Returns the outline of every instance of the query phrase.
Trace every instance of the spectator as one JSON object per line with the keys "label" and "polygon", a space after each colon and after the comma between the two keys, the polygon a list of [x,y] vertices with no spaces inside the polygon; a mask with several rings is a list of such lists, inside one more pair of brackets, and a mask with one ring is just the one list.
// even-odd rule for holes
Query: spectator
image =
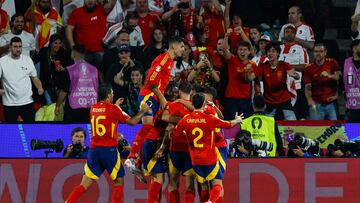
{"label": "spectator", "polygon": [[184,43],[185,47],[185,51],[184,51],[182,56],[181,59],[177,59],[174,64],[174,66],[171,70],[171,76],[174,77],[174,81],[178,83],[181,83],[187,81],[187,77],[190,71],[194,64],[194,59],[193,54],[191,49],[190,44],[185,41]]}
{"label": "spectator", "polygon": [[8,13],[4,10],[2,9],[2,5],[4,2],[5,1],[0,1],[0,20],[1,18],[0,27],[0,36],[7,33],[7,30],[11,29],[10,28],[9,22],[9,18]]}
{"label": "spectator", "polygon": [[33,82],[38,91],[38,95],[42,95],[44,91],[42,87],[41,81],[37,78],[37,74],[33,63],[30,57],[26,55],[22,54],[22,40],[18,37],[13,37],[10,41],[10,53],[0,58],[0,77],[4,89],[4,93],[2,99],[4,107],[5,119],[6,122],[16,122],[20,115],[24,122],[33,122],[35,118],[35,112],[33,104],[32,94],[32,90],[31,81]]}
{"label": "spectator", "polygon": [[279,60],[284,61],[290,64],[292,68],[294,68],[297,72],[300,77],[296,81],[296,88],[297,96],[296,101],[294,106],[297,119],[306,119],[307,115],[307,108],[305,111],[304,109],[307,105],[306,99],[304,93],[304,87],[302,87],[302,75],[306,64],[308,64],[309,57],[306,50],[301,46],[297,44],[295,40],[296,28],[293,24],[288,24],[283,26],[284,28],[284,43],[281,47],[281,51],[280,55]]}
{"label": "spectator", "polygon": [[201,10],[204,11],[200,14],[201,16],[198,27],[202,29],[205,35],[205,42],[204,46],[207,47],[216,47],[217,42],[217,38],[225,33],[224,20],[224,15],[218,0],[201,0]]}
{"label": "spectator", "polygon": [[64,67],[66,67],[71,64],[70,55],[64,48],[63,44],[63,40],[61,36],[55,34],[50,37],[49,45],[44,47],[40,49],[40,51],[38,55],[34,57],[34,62],[35,64],[39,63],[40,66],[39,77],[43,85],[44,90],[45,102],[46,104],[50,104],[56,102],[58,91],[59,84],[63,82],[62,79],[65,69]]}
{"label": "spectator", "polygon": [[250,42],[249,38],[250,30],[248,27],[243,27],[243,23],[242,19],[239,14],[233,14],[231,18],[230,15],[230,5],[232,1],[233,0],[226,0],[225,13],[224,17],[225,21],[225,25],[226,29],[231,28],[232,30],[230,37],[229,36],[231,50],[232,52],[236,52],[238,47],[237,46],[240,41],[246,41]]}
{"label": "spectator", "polygon": [[214,69],[214,65],[212,60],[210,56],[206,50],[202,50],[199,54],[197,61],[193,68],[190,72],[187,78],[188,82],[194,83],[194,84],[207,87],[214,87],[215,83],[221,82],[220,81],[220,77],[219,72],[218,72]]}
{"label": "spectator", "polygon": [[[302,9],[298,6],[293,6],[289,8],[288,13],[288,19],[290,24],[294,25],[296,34],[295,41],[298,44],[302,46],[307,49],[313,49],[315,40],[314,35],[312,28],[308,25],[304,24],[301,20],[303,16],[302,15]],[[283,41],[285,36],[285,30],[288,26],[288,24],[285,24],[281,29],[281,30],[279,34],[279,41]]]}
{"label": "spectator", "polygon": [[[115,42],[115,47],[108,49],[105,50],[100,71],[101,71],[102,77],[105,77],[106,74],[110,68],[112,64],[118,62],[118,57],[119,49],[122,44],[125,44],[130,45],[129,32],[125,29],[121,29],[117,34]],[[105,78],[101,78],[102,82],[104,79]]]}
{"label": "spectator", "polygon": [[360,17],[360,13],[357,14],[351,18],[352,22],[351,27],[351,36],[352,40],[359,39],[360,37],[360,31],[359,33],[360,29],[359,25]]}
{"label": "spectator", "polygon": [[[83,44],[86,49],[86,61],[98,68],[100,67],[101,60],[103,55],[103,49],[101,45],[101,39],[105,36],[106,32],[106,19],[107,15],[112,9],[115,4],[116,0],[111,0],[107,3],[102,6],[96,4],[96,0],[84,0],[84,6],[76,9],[72,12],[68,20],[68,24],[66,28],[66,36],[69,43],[72,48],[75,44]],[[74,31],[76,32],[76,36],[74,38]]]}
{"label": "spectator", "polygon": [[30,57],[35,49],[35,39],[33,35],[23,30],[24,26],[24,21],[25,23],[24,16],[21,14],[17,13],[11,17],[11,21],[10,23],[11,29],[8,33],[1,36],[0,39],[0,56],[2,56],[8,52],[9,51],[9,47],[10,41],[12,38],[16,36],[20,38],[22,42],[22,54],[24,54]]}
{"label": "spectator", "polygon": [[29,30],[33,32],[35,36],[36,42],[36,49],[38,50],[48,45],[49,41],[51,35],[58,33],[59,29],[63,27],[63,20],[59,14],[52,5],[50,0],[40,0],[36,1],[34,0],[29,8],[25,14],[26,19],[30,25]]}
{"label": "spectator", "polygon": [[111,10],[107,16],[107,21],[108,27],[109,27],[117,23],[122,23],[125,19],[128,13],[135,10],[135,2],[132,0],[118,0],[120,1],[116,1],[114,8]]}
{"label": "spectator", "polygon": [[343,80],[345,89],[346,101],[346,108],[348,112],[347,122],[360,122],[360,80],[359,82],[360,76],[360,39],[355,39],[357,40],[352,41],[351,45],[353,56],[346,59],[344,63],[343,76]]}
{"label": "spectator", "polygon": [[99,82],[97,69],[95,67],[84,61],[85,55],[85,46],[81,45],[74,45],[71,56],[74,60],[74,64],[68,67],[64,75],[63,80],[59,88],[60,90],[58,98],[56,104],[55,114],[58,115],[62,104],[66,100],[64,108],[64,121],[70,123],[88,123],[90,119],[90,109],[91,105],[96,103],[97,99],[98,83]]}
{"label": "spectator", "polygon": [[[273,147],[272,150],[268,151],[266,156],[275,157],[277,153],[279,157],[280,156],[284,156],[282,137],[281,136],[277,125],[273,117],[266,116],[265,113],[266,106],[265,102],[264,97],[259,95],[254,97],[253,101],[253,105],[254,113],[251,117],[244,119],[241,125],[241,130],[248,130],[251,134],[251,140],[258,140],[269,143],[272,143]],[[255,124],[258,123],[258,125]]]}
{"label": "spectator", "polygon": [[145,62],[144,63],[145,71],[149,69],[153,60],[159,55],[165,52],[167,48],[167,44],[166,43],[164,34],[161,28],[155,28],[153,33],[149,44],[144,51]]}
{"label": "spectator", "polygon": [[[131,59],[131,54],[129,46],[126,44],[122,44],[119,48],[118,56],[117,57],[118,61],[110,66],[110,68],[105,77],[105,82],[111,84],[113,89],[114,94],[114,98],[115,102],[118,98],[124,98],[129,95],[126,95],[126,89],[118,82],[120,77],[121,77],[123,82],[126,83],[130,83],[131,81],[131,72],[134,67],[139,67],[142,71],[140,72],[143,72],[142,67],[140,63],[136,61]],[[126,109],[126,107],[124,106],[120,106],[124,109]]]}
{"label": "spectator", "polygon": [[151,14],[149,10],[148,1],[146,0],[136,0],[136,12],[138,15],[139,19],[139,23],[138,23],[141,29],[142,35],[144,42],[146,48],[150,42],[151,36],[155,28],[161,26],[161,21],[160,17],[156,14],[152,13]]}
{"label": "spectator", "polygon": [[[298,78],[299,76],[291,66],[287,63],[283,61],[279,61],[279,55],[281,50],[278,43],[270,42],[266,47],[266,52],[268,60],[264,63],[259,66],[257,73],[259,80],[263,82],[264,86],[264,97],[266,105],[266,115],[270,116],[274,116],[277,121],[279,113],[282,113],[285,120],[296,120],[291,101],[292,96],[288,89],[287,84],[287,77],[291,77]],[[256,92],[260,90],[259,86],[258,88],[255,88]]]}
{"label": "spectator", "polygon": [[81,127],[77,127],[72,130],[71,135],[72,144],[70,144],[64,149],[63,156],[65,158],[86,158],[88,153],[89,147],[85,145],[86,134],[85,130]]}
{"label": "spectator", "polygon": [[338,64],[336,60],[328,58],[326,58],[327,52],[326,47],[322,44],[314,44],[314,62],[305,68],[304,77],[303,83],[305,84],[305,95],[308,103],[310,119],[313,120],[337,120],[336,109],[336,102],[338,95],[338,82],[340,75],[340,69]]}
{"label": "spectator", "polygon": [[225,105],[224,116],[226,120],[233,118],[236,112],[239,113],[243,113],[245,118],[250,116],[252,113],[251,98],[251,94],[252,88],[251,82],[255,77],[256,64],[249,60],[251,46],[250,42],[240,42],[235,56],[229,51],[228,38],[231,33],[231,29],[228,29],[224,39],[224,56],[227,61],[228,67],[228,81],[225,92]]}
{"label": "spectator", "polygon": [[131,81],[125,81],[123,76],[123,72],[124,68],[114,77],[114,82],[118,85],[122,86],[125,91],[124,102],[126,103],[122,103],[121,108],[130,115],[132,116],[137,114],[138,112],[138,108],[140,105],[140,101],[139,103],[138,97],[140,90],[143,85],[143,72],[142,68],[136,66],[131,68]]}
{"label": "spectator", "polygon": [[259,50],[259,41],[262,35],[261,31],[259,30],[261,29],[257,27],[259,26],[252,26],[251,28],[250,26],[249,34],[249,38],[253,47],[252,52],[252,56],[254,56]]}
{"label": "spectator", "polygon": [[271,42],[271,41],[270,37],[266,35],[262,35],[259,40],[258,43],[258,50],[254,57],[252,59],[257,65],[258,66],[263,63],[267,60],[266,55],[266,51],[265,49],[267,44]]}

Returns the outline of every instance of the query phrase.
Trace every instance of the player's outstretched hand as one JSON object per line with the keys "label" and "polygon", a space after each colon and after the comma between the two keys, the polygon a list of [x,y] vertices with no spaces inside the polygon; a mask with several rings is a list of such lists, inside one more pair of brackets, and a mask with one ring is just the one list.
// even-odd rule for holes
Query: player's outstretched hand
{"label": "player's outstretched hand", "polygon": [[119,106],[124,102],[124,98],[120,98],[116,100],[115,105]]}
{"label": "player's outstretched hand", "polygon": [[236,122],[238,123],[242,123],[242,122],[244,118],[243,113],[239,115],[238,114],[236,111],[235,118]]}

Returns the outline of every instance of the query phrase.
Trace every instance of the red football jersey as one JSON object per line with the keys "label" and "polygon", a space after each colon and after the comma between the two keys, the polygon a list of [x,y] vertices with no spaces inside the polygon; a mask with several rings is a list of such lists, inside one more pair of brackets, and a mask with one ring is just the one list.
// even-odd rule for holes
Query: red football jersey
{"label": "red football jersey", "polygon": [[[183,152],[188,152],[188,145],[186,137],[181,131],[176,130],[176,127],[172,132],[170,145],[169,149],[170,151]],[[191,113],[184,105],[179,102],[171,102],[169,103],[168,104],[168,110],[170,115],[179,117],[183,117]]]}
{"label": "red football jersey", "polygon": [[163,137],[163,134],[167,126],[167,123],[161,120],[161,117],[164,110],[158,110],[155,115],[153,121],[154,119],[153,125],[149,132],[147,133],[146,138],[151,140],[155,140],[159,139]]}
{"label": "red football jersey", "polygon": [[306,84],[311,84],[312,86],[312,97],[316,103],[328,103],[328,98],[337,95],[338,87],[338,82],[335,80],[331,79],[327,77],[321,76],[321,73],[324,71],[328,72],[329,74],[333,74],[338,71],[340,71],[340,68],[336,60],[328,58],[327,58],[324,63],[323,65],[319,66],[317,64],[313,63],[306,67],[304,73],[303,83]]}
{"label": "red football jersey", "polygon": [[[220,148],[228,146],[227,145],[226,140],[224,138],[221,132],[221,130],[220,128],[216,128],[215,131],[215,143],[216,147]],[[214,105],[207,104],[204,109],[204,113],[211,115],[215,115],[213,116],[218,117],[218,115],[216,111],[216,109]]]}
{"label": "red football jersey", "polygon": [[126,123],[124,122],[131,117],[127,113],[123,112],[121,108],[116,105],[106,102],[98,102],[91,107],[90,114],[91,121],[92,135],[90,145],[90,149],[98,146],[113,147],[118,145],[117,137],[117,132],[118,122]]}
{"label": "red football jersey", "polygon": [[202,112],[195,111],[189,114],[179,121],[177,126],[178,130],[185,133],[188,141],[191,160],[193,165],[210,165],[215,164],[218,160],[217,154],[215,148],[215,128],[230,128],[231,126],[230,121],[224,121],[211,115],[206,114]]}
{"label": "red football jersey", "polygon": [[156,14],[150,13],[146,13],[148,14],[144,17],[139,16],[138,19],[138,25],[140,26],[142,35],[144,42],[146,48],[147,44],[148,46],[151,39],[151,36],[156,26],[157,28],[160,24],[160,20],[159,22],[160,17]]}
{"label": "red football jersey", "polygon": [[[156,57],[152,63],[152,64],[149,70],[145,81],[145,85],[141,88],[139,95],[146,96],[144,95],[152,94],[152,85],[157,84],[162,94],[164,94],[164,93],[169,82],[169,81],[171,74],[171,70],[174,64],[174,62],[171,58],[167,51],[166,52]],[[158,98],[154,95],[153,94],[154,99],[158,100]]]}
{"label": "red football jersey", "polygon": [[217,43],[217,38],[225,34],[225,29],[224,18],[222,14],[213,12],[206,12],[208,13],[203,13],[202,15],[204,23],[204,31],[208,36],[208,42],[204,45],[207,46],[212,47],[216,47]]}

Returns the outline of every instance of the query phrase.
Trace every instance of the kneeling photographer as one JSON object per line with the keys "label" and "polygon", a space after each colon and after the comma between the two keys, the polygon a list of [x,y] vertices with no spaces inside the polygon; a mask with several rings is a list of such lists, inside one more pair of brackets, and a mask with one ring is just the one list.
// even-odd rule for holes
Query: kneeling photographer
{"label": "kneeling photographer", "polygon": [[85,146],[85,141],[86,135],[85,130],[81,127],[77,127],[73,129],[71,133],[72,144],[69,144],[64,150],[63,157],[66,158],[86,158],[88,153],[89,147]]}
{"label": "kneeling photographer", "polygon": [[335,144],[329,144],[327,148],[327,156],[330,157],[359,157],[360,155],[360,141],[357,140],[353,141],[344,141],[340,139],[336,139],[334,143]]}
{"label": "kneeling photographer", "polygon": [[284,156],[283,145],[282,139],[279,132],[278,127],[273,117],[265,116],[264,113],[266,107],[265,102],[263,96],[255,96],[253,99],[253,104],[254,114],[248,118],[244,119],[241,125],[241,131],[249,131],[250,136],[242,136],[243,138],[241,142],[245,149],[253,151],[255,150],[255,153],[251,152],[250,154],[263,157],[267,157]]}
{"label": "kneeling photographer", "polygon": [[303,158],[310,157],[319,157],[320,155],[320,150],[319,143],[309,138],[305,137],[304,133],[295,133],[295,135],[288,138],[289,143],[288,145],[287,152],[287,156],[290,157],[305,157]]}

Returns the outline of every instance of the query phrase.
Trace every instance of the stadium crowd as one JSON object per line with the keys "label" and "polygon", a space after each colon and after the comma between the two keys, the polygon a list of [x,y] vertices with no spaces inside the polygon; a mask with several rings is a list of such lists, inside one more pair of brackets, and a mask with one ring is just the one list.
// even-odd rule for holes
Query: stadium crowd
{"label": "stadium crowd", "polygon": [[[168,49],[168,39],[172,36],[181,36],[185,41],[185,51],[181,57],[176,58],[171,73],[171,84],[175,90],[185,80],[196,86],[215,87],[217,94],[215,103],[224,114],[225,120],[231,120],[237,111],[247,117],[253,113],[252,98],[257,95],[263,95],[266,103],[266,114],[282,120],[300,120],[304,119],[321,120],[335,120],[339,119],[337,99],[344,88],[348,113],[347,120],[354,122],[359,121],[358,110],[358,94],[357,71],[359,42],[355,39],[351,46],[354,55],[344,62],[327,57],[327,48],[304,20],[303,9],[295,4],[291,5],[282,12],[288,12],[287,22],[280,28],[278,18],[255,25],[242,20],[250,18],[241,13],[237,2],[212,0],[171,0],[167,1],[149,0],[110,0],[106,1],[88,0],[72,1],[67,4],[53,5],[50,0],[36,0],[26,9],[23,4],[18,10],[27,10],[24,14],[17,12],[9,18],[5,10],[1,10],[0,61],[2,88],[1,120],[7,122],[62,121],[70,123],[84,123],[89,121],[90,106],[96,102],[98,84],[112,83],[115,96],[114,101],[123,97],[121,108],[130,115],[135,115],[138,111],[139,103],[137,97],[154,58]],[[353,17],[352,36],[356,39],[359,14]],[[345,63],[345,70],[338,66]]]}

